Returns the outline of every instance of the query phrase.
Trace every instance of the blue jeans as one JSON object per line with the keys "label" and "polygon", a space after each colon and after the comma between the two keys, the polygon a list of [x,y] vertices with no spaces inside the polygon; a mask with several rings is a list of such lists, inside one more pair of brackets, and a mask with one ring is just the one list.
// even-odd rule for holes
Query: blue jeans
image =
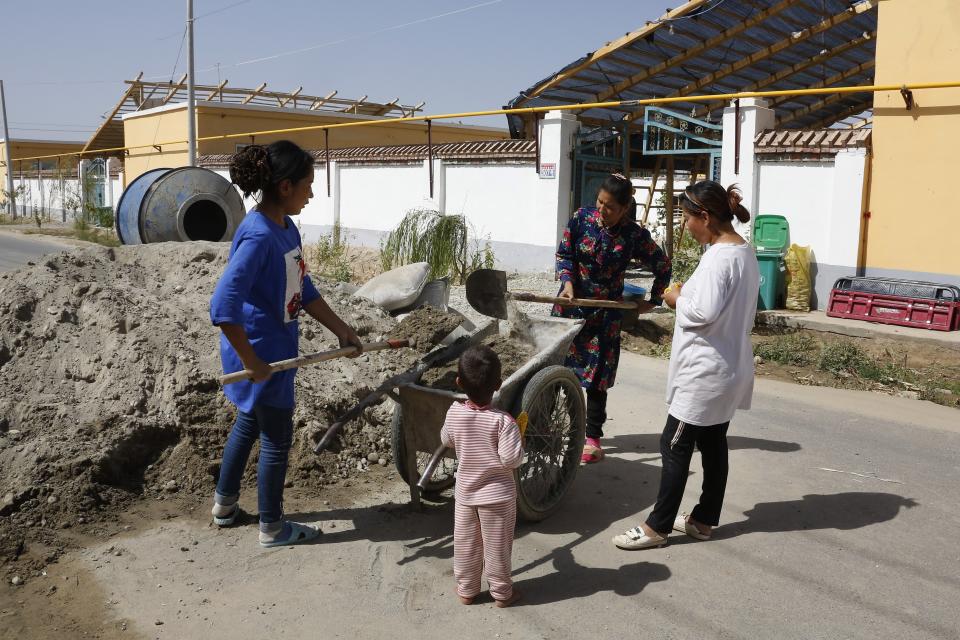
{"label": "blue jeans", "polygon": [[293,409],[283,409],[262,405],[255,405],[251,413],[239,412],[225,446],[216,492],[217,502],[224,504],[234,503],[239,495],[242,476],[253,445],[259,436],[261,443],[257,472],[259,518],[261,523],[272,523],[280,521],[283,513],[282,504],[284,485],[293,434]]}

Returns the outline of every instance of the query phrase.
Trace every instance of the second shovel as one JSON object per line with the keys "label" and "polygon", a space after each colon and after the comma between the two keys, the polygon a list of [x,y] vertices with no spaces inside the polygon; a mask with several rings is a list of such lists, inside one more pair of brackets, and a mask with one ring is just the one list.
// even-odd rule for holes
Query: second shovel
{"label": "second shovel", "polygon": [[507,288],[506,272],[492,269],[479,269],[470,274],[467,278],[465,285],[467,302],[478,312],[485,315],[507,320],[507,298],[524,302],[537,302],[570,306],[606,308],[626,310],[634,310],[638,308],[637,303],[617,301],[574,298],[570,299],[561,297],[547,296],[525,292],[510,292]]}

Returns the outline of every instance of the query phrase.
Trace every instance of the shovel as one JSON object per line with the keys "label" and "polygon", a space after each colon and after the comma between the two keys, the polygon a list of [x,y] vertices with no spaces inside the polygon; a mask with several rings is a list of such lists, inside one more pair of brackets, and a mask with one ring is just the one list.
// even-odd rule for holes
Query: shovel
{"label": "shovel", "polygon": [[504,271],[489,269],[479,269],[469,275],[465,284],[467,302],[481,314],[508,320],[506,298],[524,302],[538,302],[569,306],[589,307],[631,310],[638,309],[638,305],[632,302],[556,297],[523,292],[508,292],[506,275]]}
{"label": "shovel", "polygon": [[[277,372],[326,361],[338,358],[351,356],[358,351],[356,347],[351,346],[333,350],[304,355],[294,358],[276,362],[270,364],[271,374]],[[402,339],[398,340],[388,340],[363,345],[363,353],[380,350],[401,348],[411,346],[410,340]],[[225,385],[249,379],[253,372],[247,369],[224,375],[219,378],[220,382]]]}

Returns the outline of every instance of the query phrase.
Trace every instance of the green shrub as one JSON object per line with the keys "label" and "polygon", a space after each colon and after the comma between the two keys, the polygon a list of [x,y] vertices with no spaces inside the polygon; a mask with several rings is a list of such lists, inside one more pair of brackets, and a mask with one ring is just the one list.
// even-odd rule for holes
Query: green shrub
{"label": "green shrub", "polygon": [[349,282],[353,277],[353,269],[348,255],[349,245],[342,237],[340,225],[336,224],[330,233],[322,235],[313,245],[308,246],[309,262],[313,271],[322,276],[340,282]]}
{"label": "green shrub", "polygon": [[777,362],[785,365],[804,366],[812,364],[817,346],[816,340],[810,335],[799,333],[776,335],[771,341],[756,345],[754,354],[766,360]]}
{"label": "green shrub", "polygon": [[386,271],[409,263],[424,262],[429,264],[432,278],[448,277],[462,284],[469,273],[480,268],[492,268],[495,262],[495,256],[488,241],[470,240],[472,230],[464,215],[446,215],[435,210],[419,209],[408,212],[396,228],[390,232],[382,244],[380,253],[383,270]]}
{"label": "green shrub", "polygon": [[861,348],[851,341],[841,340],[823,345],[817,367],[821,370],[836,374],[844,373],[859,374],[861,370],[870,367],[870,358]]}

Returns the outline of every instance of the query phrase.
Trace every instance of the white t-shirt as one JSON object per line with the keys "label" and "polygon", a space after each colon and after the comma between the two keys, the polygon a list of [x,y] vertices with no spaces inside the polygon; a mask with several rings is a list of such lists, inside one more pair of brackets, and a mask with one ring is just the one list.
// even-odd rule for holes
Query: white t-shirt
{"label": "white t-shirt", "polygon": [[756,315],[759,286],[759,273],[753,246],[747,244],[716,244],[709,247],[702,257],[695,271],[682,288],[676,306],[676,318],[670,360],[666,399],[670,414],[681,421],[700,426],[719,425],[732,419],[736,409],[750,409],[754,377],[754,364],[750,336]]}

